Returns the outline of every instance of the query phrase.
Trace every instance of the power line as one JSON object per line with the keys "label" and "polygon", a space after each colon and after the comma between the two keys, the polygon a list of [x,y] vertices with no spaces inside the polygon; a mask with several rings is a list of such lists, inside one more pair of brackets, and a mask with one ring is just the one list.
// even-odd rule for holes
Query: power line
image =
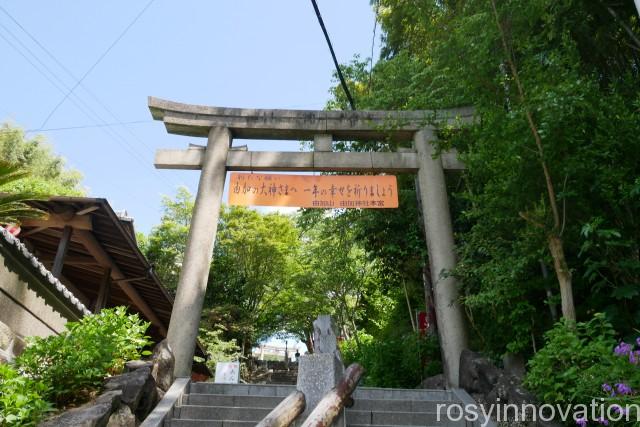
{"label": "power line", "polygon": [[119,122],[99,124],[73,126],[52,128],[40,129],[26,129],[24,133],[36,133],[58,131],[73,130],[93,128],[110,127],[115,126],[135,124],[150,123],[154,123],[154,120],[136,120],[138,121]]}
{"label": "power line", "polygon": [[[5,9],[0,6],[0,10],[10,18],[18,27],[68,74],[77,83],[71,90],[64,81],[8,28],[0,23],[0,27],[9,33],[19,44],[27,52],[57,81],[54,81],[39,67],[17,47],[0,33],[1,37],[55,87],[63,93],[67,93],[74,105],[91,120],[97,120],[100,124],[47,129],[43,128],[24,131],[27,133],[32,132],[41,132],[53,130],[78,129],[91,127],[100,128],[118,143],[134,158],[146,168],[148,164],[142,156],[126,139],[111,126],[118,125],[123,126],[130,134],[150,151],[153,156],[154,150],[130,130],[127,124],[121,121],[99,98],[83,85],[84,90],[115,119],[117,123],[109,123],[97,112],[76,93],[72,93],[75,88],[82,83],[78,78],[22,25]],[[169,182],[166,177],[161,174],[154,168],[154,173],[171,186],[178,185],[173,182]],[[136,18],[140,17],[144,10]],[[151,122],[149,121],[137,121],[141,122]],[[149,6],[152,1],[145,8]]]}
{"label": "power line", "polygon": [[379,14],[380,0],[374,0],[376,5],[375,10],[374,22],[372,38],[371,47],[370,61],[369,76],[368,88],[369,92],[371,91],[372,81],[373,57],[374,53],[374,49],[376,34],[378,19]]}
{"label": "power line", "polygon": [[75,84],[56,105],[51,111],[39,128],[44,128],[50,119],[57,110],[73,92],[96,67],[116,45],[139,19],[155,0],[150,0],[145,6],[125,28],[114,41],[82,76]]}
{"label": "power line", "polygon": [[356,110],[355,103],[352,97],[343,75],[338,62],[330,39],[327,31],[324,24],[321,14],[317,5],[316,0],[311,0],[313,6],[319,23],[321,28],[323,32],[331,54],[342,87],[345,93],[349,103],[352,110]]}
{"label": "power line", "polygon": [[[0,23],[0,28],[4,29],[30,54],[41,64],[43,68],[52,75],[55,81],[39,67],[24,53],[0,32],[0,38],[2,38],[55,87],[63,94],[69,87],[45,64],[9,30]],[[106,125],[106,121],[86,103],[75,94],[72,95],[76,98],[71,98],[71,100],[77,108],[91,120],[97,120]],[[120,141],[124,144],[123,148],[130,153],[134,157],[143,164],[145,164],[144,160],[136,150],[120,135],[108,126],[102,126],[103,129],[110,137]]]}
{"label": "power line", "polygon": [[[0,10],[6,15],[41,49],[69,76],[76,82],[81,82],[57,57],[33,35],[15,18],[5,9],[0,4]],[[151,151],[152,155],[154,151],[151,147],[131,131],[126,125],[128,123],[123,123],[108,106],[99,99],[88,87],[81,85],[87,94],[88,94],[115,120],[117,125],[122,125],[134,138]],[[136,18],[137,20],[145,10],[150,6],[151,1]],[[53,76],[54,74],[44,63],[43,65]],[[30,53],[42,64],[42,61],[39,60],[36,55],[31,52]],[[38,129],[41,133],[45,129]],[[70,90],[73,91],[74,87]],[[134,24],[132,23],[129,27]]]}
{"label": "power line", "polygon": [[[64,91],[57,82],[53,80],[27,56],[0,32],[0,38],[4,40],[15,50],[55,87],[63,93]],[[110,137],[115,139],[119,143],[118,139],[126,144],[127,146],[121,146],[139,162],[145,166],[149,165],[138,154],[137,152],[132,151],[133,147],[128,148],[129,144],[118,134],[112,131],[114,130],[108,127],[103,129]],[[71,100],[90,120],[94,118],[72,97]],[[136,198],[136,196],[127,188],[118,185],[117,187],[121,192],[128,193],[131,197]],[[178,184],[168,182],[164,176],[160,175],[157,170],[153,169],[155,173],[159,175],[168,184],[171,186]],[[7,132],[0,128],[0,134]],[[96,115],[96,113],[91,110],[92,114]],[[113,183],[109,184],[115,187]],[[15,35],[11,35],[15,38]],[[32,55],[34,54],[29,51]]]}

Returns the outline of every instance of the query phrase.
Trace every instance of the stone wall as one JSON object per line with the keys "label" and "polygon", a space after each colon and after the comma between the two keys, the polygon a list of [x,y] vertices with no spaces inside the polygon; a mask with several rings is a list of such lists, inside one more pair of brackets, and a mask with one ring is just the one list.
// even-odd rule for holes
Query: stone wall
{"label": "stone wall", "polygon": [[40,423],[38,427],[136,427],[147,417],[169,389],[174,381],[173,372],[175,364],[175,359],[166,339],[155,346],[151,360],[145,361],[139,360],[126,362],[124,374],[109,377],[105,381],[102,392],[96,399],[81,406],[56,415]]}
{"label": "stone wall", "polygon": [[27,283],[11,260],[0,255],[0,359],[8,360],[20,352],[23,347],[23,338],[29,336],[48,336],[62,331],[68,320],[46,303]]}

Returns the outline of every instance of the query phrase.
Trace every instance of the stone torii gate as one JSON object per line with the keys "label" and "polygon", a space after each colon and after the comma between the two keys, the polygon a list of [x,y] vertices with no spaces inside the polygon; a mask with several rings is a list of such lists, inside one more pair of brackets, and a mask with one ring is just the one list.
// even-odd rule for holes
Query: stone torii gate
{"label": "stone torii gate", "polygon": [[[466,327],[462,310],[458,302],[459,286],[455,278],[447,274],[457,263],[447,195],[444,170],[464,168],[453,151],[438,154],[434,145],[437,129],[428,123],[458,124],[471,121],[473,112],[470,108],[427,111],[321,111],[225,108],[185,104],[149,97],[148,105],[154,119],[163,121],[168,133],[208,138],[206,147],[193,146],[185,150],[157,150],[155,160],[156,169],[201,169],[201,174],[185,254],[168,332],[168,339],[176,358],[175,377],[189,377],[215,239],[224,184],[227,171],[338,171],[386,173],[417,173],[423,212],[440,343],[443,351],[445,376],[449,387],[458,387],[459,357],[466,344]],[[230,146],[234,137],[243,139],[314,140],[314,152],[257,152],[236,150]],[[332,152],[332,141],[387,140],[396,142],[413,141],[413,150],[395,152]]]}

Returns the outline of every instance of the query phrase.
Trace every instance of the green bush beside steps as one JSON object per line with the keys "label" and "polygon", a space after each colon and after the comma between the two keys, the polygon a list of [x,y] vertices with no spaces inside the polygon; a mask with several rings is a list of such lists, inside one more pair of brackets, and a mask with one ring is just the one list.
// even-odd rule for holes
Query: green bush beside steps
{"label": "green bush beside steps", "polygon": [[149,325],[136,314],[128,314],[125,306],[104,310],[97,314],[86,316],[77,322],[69,322],[62,333],[43,338],[39,337],[30,337],[26,350],[10,365],[0,365],[0,427],[33,426],[56,408],[61,409],[68,405],[79,404],[91,398],[101,387],[105,378],[111,375],[120,374],[126,361],[139,359],[143,356],[152,354],[146,349],[151,343],[149,337],[145,335]]}

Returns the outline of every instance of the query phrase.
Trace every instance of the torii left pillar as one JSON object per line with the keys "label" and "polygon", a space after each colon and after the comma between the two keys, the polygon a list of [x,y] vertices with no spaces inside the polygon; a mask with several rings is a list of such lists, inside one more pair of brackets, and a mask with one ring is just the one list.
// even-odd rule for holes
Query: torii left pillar
{"label": "torii left pillar", "polygon": [[226,159],[232,140],[232,136],[229,130],[223,127],[212,127],[209,131],[195,203],[182,267],[179,279],[175,301],[173,306],[167,338],[175,357],[174,377],[190,377],[197,336],[217,229],[220,209],[226,174]]}

